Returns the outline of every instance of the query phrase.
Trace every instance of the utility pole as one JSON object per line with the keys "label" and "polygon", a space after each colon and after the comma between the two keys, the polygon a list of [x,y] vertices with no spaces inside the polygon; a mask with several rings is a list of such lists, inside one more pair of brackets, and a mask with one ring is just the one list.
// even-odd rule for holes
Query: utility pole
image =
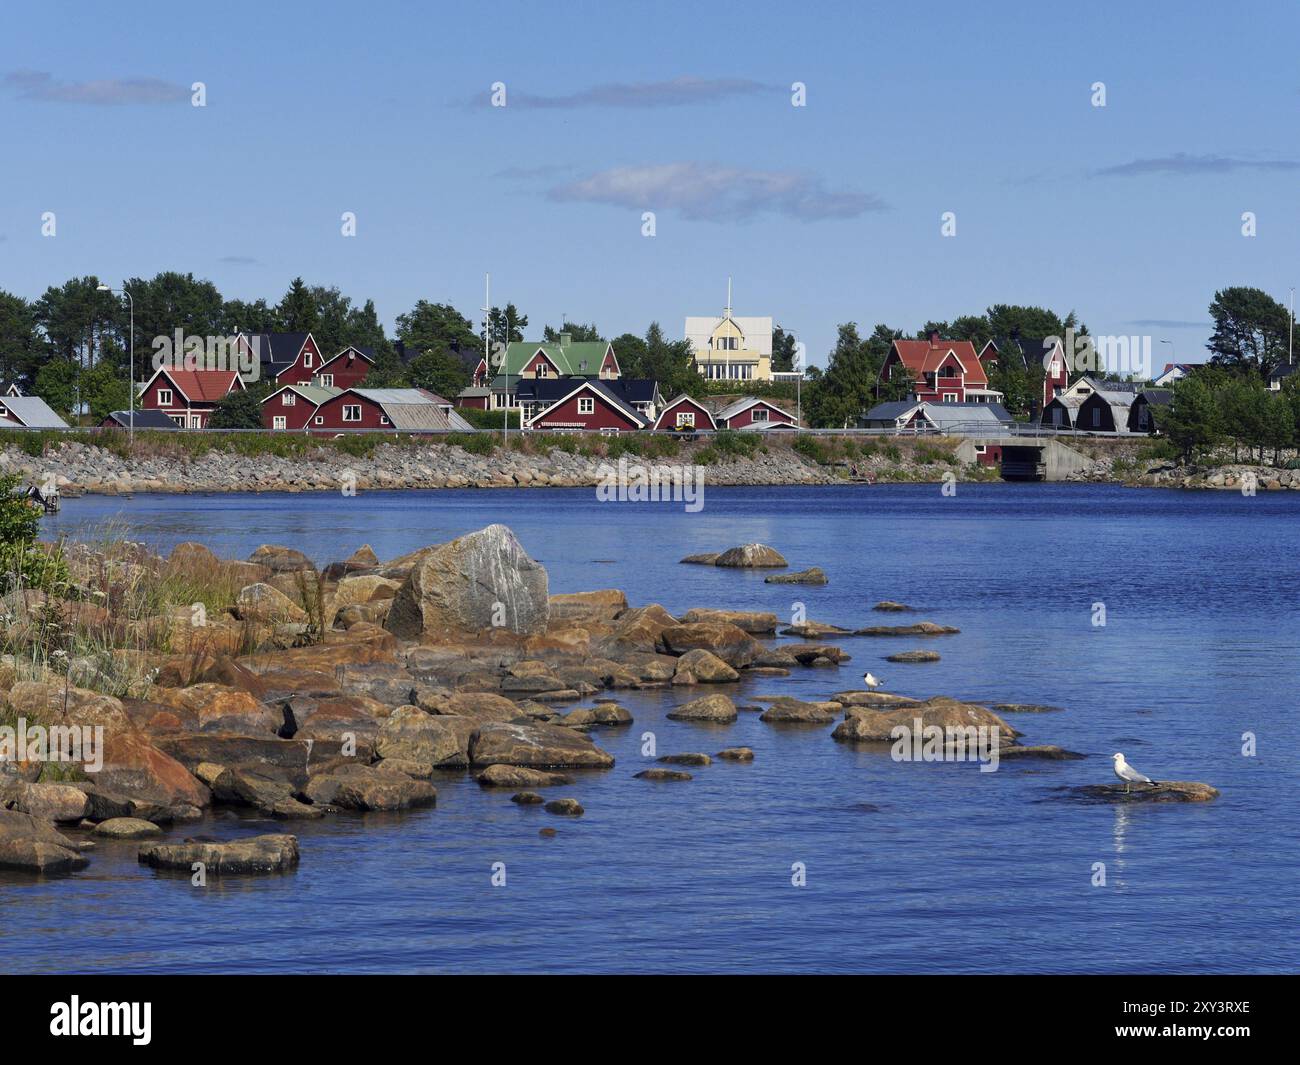
{"label": "utility pole", "polygon": [[1294,305],[1295,289],[1293,285],[1290,290],[1290,322],[1288,346],[1288,365],[1293,365],[1293,346],[1295,315]]}

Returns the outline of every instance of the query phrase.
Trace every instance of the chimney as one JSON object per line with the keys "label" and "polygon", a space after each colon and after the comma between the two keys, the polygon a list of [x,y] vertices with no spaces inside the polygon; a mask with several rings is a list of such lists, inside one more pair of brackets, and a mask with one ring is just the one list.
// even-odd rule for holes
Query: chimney
{"label": "chimney", "polygon": [[929,340],[932,345],[938,345],[941,338],[938,330],[932,330],[929,335]]}
{"label": "chimney", "polygon": [[561,347],[567,347],[571,342],[571,334],[567,332],[561,332],[559,335],[559,343]]}

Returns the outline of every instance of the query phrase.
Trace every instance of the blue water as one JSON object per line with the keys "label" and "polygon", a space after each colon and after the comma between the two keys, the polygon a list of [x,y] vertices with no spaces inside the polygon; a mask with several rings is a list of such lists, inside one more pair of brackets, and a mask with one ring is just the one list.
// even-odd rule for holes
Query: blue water
{"label": "blue water", "polygon": [[[1299,963],[1296,678],[1300,670],[1300,495],[1127,490],[1113,486],[964,485],[949,499],[934,486],[709,490],[700,514],[665,504],[598,503],[590,490],[463,491],[69,500],[46,530],[83,534],[113,520],[162,549],[188,538],[241,558],[263,541],[293,544],[323,563],[368,541],[383,558],[501,521],[548,567],[553,592],[619,586],[634,603],[772,610],[852,627],[883,619],[868,607],[886,597],[917,605],[921,617],[961,627],[961,635],[927,642],[845,639],[850,665],[745,682],[738,695],[780,691],[811,698],[856,685],[869,667],[895,692],[1063,705],[1065,713],[1012,717],[1027,742],[1056,743],[1090,756],[1082,762],[1006,762],[993,774],[962,764],[903,764],[832,742],[829,728],[775,729],[746,712],[734,726],[701,727],[664,718],[681,693],[617,693],[636,718],[633,728],[594,734],[619,762],[562,790],[586,806],[583,819],[559,819],[454,774],[442,778],[437,809],[294,824],[304,852],[299,871],[284,877],[228,880],[201,890],[136,865],[134,845],[99,843],[88,870],[59,881],[0,880],[0,970],[178,972],[722,971],[927,972],[1293,971]],[[1066,800],[1058,788],[1111,780],[1109,755],[1117,749],[1153,778],[1203,780],[1223,789],[1213,804],[1113,807]],[[762,574],[678,565],[680,556],[754,540],[776,545],[795,567],[818,564],[831,576],[827,587],[765,585]],[[695,768],[689,784],[635,781],[645,731],[655,732],[659,753],[753,746],[756,762]],[[222,814],[178,833],[238,834],[281,827]],[[882,656],[916,645],[941,650],[942,663],[891,665]],[[506,863],[507,886],[491,887],[492,863]],[[1257,735],[1257,757],[1240,753],[1246,731]],[[791,885],[793,863],[805,863],[807,886]],[[1095,862],[1105,863],[1107,886],[1092,887]],[[1093,626],[1094,603],[1105,603],[1106,626]]]}

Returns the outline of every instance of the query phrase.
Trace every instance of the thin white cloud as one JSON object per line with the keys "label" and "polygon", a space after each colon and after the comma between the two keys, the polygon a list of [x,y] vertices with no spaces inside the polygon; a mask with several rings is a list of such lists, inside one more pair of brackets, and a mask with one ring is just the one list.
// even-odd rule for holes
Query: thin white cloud
{"label": "thin white cloud", "polygon": [[776,214],[802,221],[853,218],[869,212],[888,210],[888,206],[875,194],[834,191],[826,188],[821,179],[798,171],[764,171],[690,162],[616,167],[550,189],[548,195],[553,201],[599,203],[639,210],[674,210],[691,220],[742,221],[764,214]]}
{"label": "thin white cloud", "polygon": [[[568,94],[550,96],[533,94],[512,89],[506,81],[506,107],[522,109],[572,109],[597,107],[642,109],[698,105],[736,97],[747,97],[778,92],[781,87],[747,79],[683,76],[666,81],[631,83],[606,83]],[[491,106],[491,93],[476,95],[471,102],[475,106]]]}
{"label": "thin white cloud", "polygon": [[1179,176],[1194,176],[1208,174],[1221,174],[1244,170],[1269,171],[1291,171],[1300,170],[1300,161],[1288,160],[1258,160],[1218,155],[1195,155],[1184,153],[1177,153],[1171,156],[1137,159],[1129,162],[1096,169],[1091,173],[1096,177],[1127,177],[1154,174],[1169,174]]}
{"label": "thin white cloud", "polygon": [[77,82],[57,81],[49,72],[21,70],[7,73],[3,79],[3,87],[15,93],[19,99],[38,102],[105,105],[147,105],[176,103],[189,100],[191,90],[184,86],[149,77]]}

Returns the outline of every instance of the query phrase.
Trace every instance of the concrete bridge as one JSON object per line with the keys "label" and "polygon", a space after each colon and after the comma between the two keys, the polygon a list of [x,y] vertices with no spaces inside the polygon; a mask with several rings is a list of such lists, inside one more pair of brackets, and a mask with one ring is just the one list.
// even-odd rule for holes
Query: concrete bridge
{"label": "concrete bridge", "polygon": [[1058,481],[1085,470],[1092,465],[1093,460],[1068,446],[1056,437],[1019,435],[982,435],[963,438],[955,450],[955,456],[961,463],[975,463],[978,458],[975,451],[976,445],[997,446],[1001,451],[1001,472],[1004,479]]}

